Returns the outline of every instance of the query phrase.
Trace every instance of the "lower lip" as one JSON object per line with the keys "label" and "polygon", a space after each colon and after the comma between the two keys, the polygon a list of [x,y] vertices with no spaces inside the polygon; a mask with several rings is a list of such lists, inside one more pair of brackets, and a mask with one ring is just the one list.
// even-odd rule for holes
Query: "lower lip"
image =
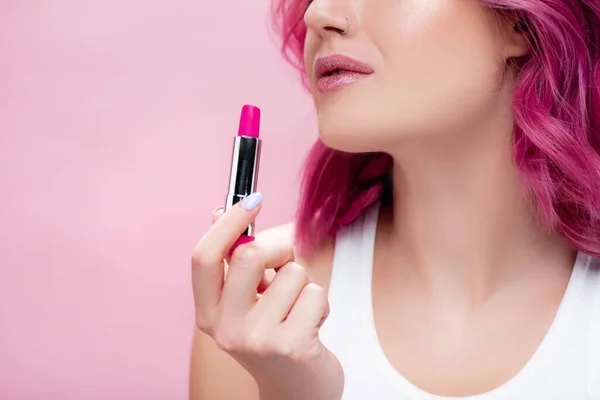
{"label": "lower lip", "polygon": [[336,75],[328,76],[323,77],[318,80],[317,84],[317,88],[319,92],[330,92],[338,90],[357,82],[362,79],[369,76],[369,74],[366,74],[354,72],[345,72],[345,73]]}

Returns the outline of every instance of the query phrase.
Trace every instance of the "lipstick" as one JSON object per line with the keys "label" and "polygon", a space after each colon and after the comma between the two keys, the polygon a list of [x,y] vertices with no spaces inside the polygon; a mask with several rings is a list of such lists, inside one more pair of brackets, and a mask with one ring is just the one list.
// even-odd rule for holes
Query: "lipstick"
{"label": "lipstick", "polygon": [[[252,105],[244,105],[241,113],[238,134],[234,139],[228,193],[226,199],[225,210],[227,210],[242,200],[247,196],[255,192],[257,188],[258,175],[261,146],[261,139],[259,138],[260,124],[260,109]],[[246,229],[230,251],[239,245],[254,240],[254,223],[251,223]]]}

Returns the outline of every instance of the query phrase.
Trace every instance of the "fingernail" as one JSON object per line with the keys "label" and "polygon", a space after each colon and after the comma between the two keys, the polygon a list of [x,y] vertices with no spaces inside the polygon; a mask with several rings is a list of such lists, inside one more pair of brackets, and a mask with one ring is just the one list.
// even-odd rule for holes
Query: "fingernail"
{"label": "fingernail", "polygon": [[214,208],[212,211],[212,213],[213,215],[225,209],[224,208],[223,206],[222,206],[221,206]]}
{"label": "fingernail", "polygon": [[243,208],[248,211],[252,211],[253,210],[261,204],[263,199],[262,194],[259,192],[255,192],[244,198],[241,203],[242,208]]}

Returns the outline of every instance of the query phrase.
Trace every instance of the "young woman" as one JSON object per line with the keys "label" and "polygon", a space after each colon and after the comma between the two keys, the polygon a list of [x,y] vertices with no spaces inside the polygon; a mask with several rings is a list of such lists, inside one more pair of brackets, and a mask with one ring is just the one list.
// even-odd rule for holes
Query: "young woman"
{"label": "young woman", "polygon": [[226,213],[215,212],[214,223],[195,248],[192,263],[197,325],[191,369],[191,398],[201,400],[365,400],[468,398],[472,400],[526,399],[559,400],[600,399],[600,39],[600,0],[276,0],[273,12],[283,37],[284,55],[300,69],[313,95],[318,116],[320,138],[307,159],[296,223],[273,229],[226,255],[238,236],[260,211],[262,196],[255,193]]}

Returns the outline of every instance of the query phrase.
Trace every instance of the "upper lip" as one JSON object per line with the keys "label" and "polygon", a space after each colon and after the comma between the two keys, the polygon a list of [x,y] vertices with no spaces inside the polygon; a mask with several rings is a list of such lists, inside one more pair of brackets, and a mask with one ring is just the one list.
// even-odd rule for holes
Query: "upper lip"
{"label": "upper lip", "polygon": [[326,57],[318,58],[315,63],[315,72],[317,80],[335,71],[341,70],[366,74],[370,74],[374,72],[372,68],[366,64],[343,55],[332,55]]}

